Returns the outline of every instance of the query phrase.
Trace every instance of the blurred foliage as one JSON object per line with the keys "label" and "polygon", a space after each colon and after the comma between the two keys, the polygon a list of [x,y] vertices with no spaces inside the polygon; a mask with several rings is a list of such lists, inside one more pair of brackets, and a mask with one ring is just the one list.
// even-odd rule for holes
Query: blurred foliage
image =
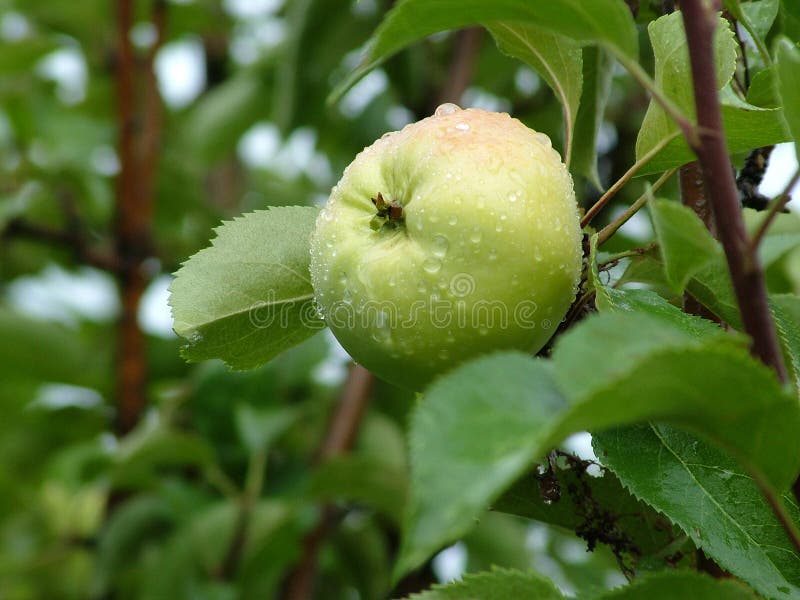
{"label": "blurred foliage", "polygon": [[[102,0],[0,0],[0,598],[11,600],[46,598],[267,598],[276,596],[326,501],[336,515],[319,557],[319,586],[324,598],[387,598],[407,491],[406,420],[414,398],[379,382],[352,455],[312,468],[347,365],[327,333],[318,334],[261,368],[237,373],[216,362],[189,365],[180,360],[178,338],[160,328],[148,329],[149,407],[137,429],[123,437],[114,432],[114,370],[116,298],[96,300],[98,280],[115,294],[113,276],[88,269],[70,248],[14,234],[19,220],[53,231],[75,228],[99,251],[110,247],[119,158],[116,153],[115,66],[117,62],[113,3]],[[211,229],[223,219],[270,206],[318,204],[356,153],[387,131],[433,113],[454,53],[454,34],[440,34],[391,58],[333,105],[325,103],[332,87],[356,65],[357,53],[388,10],[391,0],[171,0],[166,7],[166,37],[155,61],[166,106],[155,199],[153,281],[174,272],[183,260],[208,244]],[[604,590],[623,581],[608,547],[586,554],[584,543],[555,526],[491,512],[469,535],[397,588],[412,592],[459,574],[496,566],[544,572],[567,592]],[[508,111],[563,146],[560,105],[543,81],[530,69],[504,55],[484,36],[462,104]],[[615,74],[600,136],[599,179],[605,187],[634,161],[634,143],[648,100],[629,78]],[[778,291],[800,292],[800,257],[795,250],[772,265],[767,274]],[[154,41],[149,2],[139,1],[133,37],[140,54]],[[59,292],[59,281],[45,276],[52,270],[94,284]],[[644,178],[626,187],[614,201],[624,206],[644,190]],[[599,193],[590,180],[577,180],[580,201],[589,206]],[[622,231],[604,248],[613,253],[638,241]],[[245,501],[249,501],[245,538],[236,538]],[[169,57],[189,56],[167,69]],[[31,276],[43,286],[23,285]],[[674,196],[673,182],[661,194]]]}

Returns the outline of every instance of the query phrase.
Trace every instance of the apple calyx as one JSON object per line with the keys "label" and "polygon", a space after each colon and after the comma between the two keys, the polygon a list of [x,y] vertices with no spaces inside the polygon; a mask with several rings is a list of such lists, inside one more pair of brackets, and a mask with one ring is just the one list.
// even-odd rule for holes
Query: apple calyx
{"label": "apple calyx", "polygon": [[404,214],[402,206],[395,200],[387,202],[379,191],[376,198],[371,198],[372,203],[376,207],[377,213],[370,223],[371,228],[376,231],[388,225],[394,229],[404,223]]}

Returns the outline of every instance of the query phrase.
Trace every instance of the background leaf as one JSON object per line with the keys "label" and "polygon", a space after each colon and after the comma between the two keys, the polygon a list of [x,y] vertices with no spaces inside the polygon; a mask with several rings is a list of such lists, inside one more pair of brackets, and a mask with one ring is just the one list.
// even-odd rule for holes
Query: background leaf
{"label": "background leaf", "polygon": [[[500,50],[504,53],[525,62],[544,79],[556,95],[561,103],[564,116],[564,162],[569,166],[573,149],[573,139],[583,82],[583,70],[581,49],[577,42],[532,25],[499,22],[487,24],[487,28],[495,39]],[[587,143],[581,139],[581,144]]]}
{"label": "background leaf", "polygon": [[190,360],[221,358],[234,368],[243,369],[263,364],[284,350],[311,336],[324,326],[312,306],[313,292],[308,271],[310,258],[309,237],[314,227],[317,209],[305,207],[279,207],[253,213],[228,223],[219,228],[210,248],[202,250],[183,265],[170,287],[175,331],[189,341],[183,355]]}
{"label": "background leaf", "polygon": [[676,202],[655,199],[649,202],[649,208],[664,264],[667,279],[675,293],[682,293],[691,277],[713,260],[720,257],[722,250],[694,211]]}
{"label": "background leaf", "polygon": [[[666,515],[686,532],[694,543],[721,566],[751,585],[764,596],[772,598],[791,597],[800,593],[800,558],[782,527],[763,498],[755,482],[730,458],[691,435],[668,426],[650,424],[597,433],[593,439],[596,453],[603,463],[612,469],[622,481],[636,496]],[[783,499],[796,522],[800,523],[800,511],[789,494]]]}
{"label": "background leaf", "polygon": [[510,24],[533,25],[570,37],[580,42],[604,43],[618,52],[632,58],[636,57],[638,44],[633,19],[624,3],[613,0],[595,0],[588,4],[580,0],[496,0],[490,3],[479,0],[403,0],[392,9],[373,36],[359,66],[332,92],[332,99],[337,99],[370,70],[386,59],[410,44],[436,32],[473,25],[504,21]]}

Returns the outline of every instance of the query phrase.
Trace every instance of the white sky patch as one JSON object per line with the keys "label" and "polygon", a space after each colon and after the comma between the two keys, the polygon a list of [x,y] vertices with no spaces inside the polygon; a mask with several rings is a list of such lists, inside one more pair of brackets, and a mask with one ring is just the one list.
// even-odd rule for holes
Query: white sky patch
{"label": "white sky patch", "polygon": [[285,19],[273,17],[264,17],[260,19],[244,21],[235,26],[230,45],[231,56],[235,62],[241,65],[246,65],[254,63],[266,52],[277,47],[285,40],[287,33]]}
{"label": "white sky patch", "polygon": [[173,321],[170,308],[168,304],[169,294],[168,288],[173,278],[168,275],[161,275],[152,281],[143,295],[138,312],[138,322],[143,331],[152,335],[165,338],[174,338]]}
{"label": "white sky patch", "polygon": [[151,47],[156,42],[157,36],[157,31],[153,23],[149,22],[139,22],[134,25],[130,32],[130,38],[133,44],[139,48],[144,49]]}
{"label": "white sky patch", "polygon": [[361,114],[373,100],[387,89],[389,83],[387,74],[382,70],[378,69],[373,71],[368,74],[351,88],[342,99],[340,103],[340,107],[343,114],[350,118],[354,118]]}
{"label": "white sky patch", "polygon": [[98,322],[106,322],[116,317],[119,311],[119,302],[115,282],[111,276],[101,271],[86,267],[74,272],[68,272],[58,266],[50,265],[38,274],[20,277],[10,283],[7,288],[7,300],[12,307],[22,313],[37,318],[56,321],[72,325],[82,319]]}
{"label": "white sky patch", "polygon": [[244,164],[252,168],[268,168],[274,160],[281,146],[281,136],[277,126],[268,122],[260,122],[255,124],[242,135],[237,146],[237,153]]}
{"label": "white sky patch", "polygon": [[312,373],[312,379],[318,383],[332,387],[341,385],[346,379],[351,358],[348,354],[336,339],[330,330],[326,329],[324,335],[329,346],[329,352],[327,357],[317,365]]}
{"label": "white sky patch", "polygon": [[432,560],[432,569],[437,578],[440,583],[448,583],[461,578],[466,568],[468,555],[466,546],[461,542],[457,543],[439,552]]}
{"label": "white sky patch", "polygon": [[93,150],[90,158],[92,167],[98,174],[110,177],[116,175],[120,169],[120,165],[117,154],[113,147],[106,145],[102,145]]}
{"label": "white sky patch", "polygon": [[13,42],[23,39],[29,35],[31,31],[30,23],[24,15],[15,11],[9,11],[4,14],[0,20],[0,37],[5,41]]}
{"label": "white sky patch", "polygon": [[[777,144],[770,157],[769,165],[764,178],[759,187],[760,193],[771,198],[781,193],[799,167],[794,142]],[[790,209],[796,211],[800,210],[800,183],[793,186],[794,198],[789,205]]]}
{"label": "white sky patch", "polygon": [[538,92],[541,86],[541,79],[532,69],[523,66],[518,68],[515,74],[514,81],[516,90],[524,96],[531,96]]}
{"label": "white sky patch", "polygon": [[99,392],[90,388],[63,384],[53,384],[49,383],[39,386],[34,399],[29,406],[33,408],[41,408],[55,410],[69,408],[93,409],[103,405],[103,399]]}
{"label": "white sky patch", "polygon": [[413,112],[404,106],[397,105],[391,107],[387,110],[386,119],[389,126],[392,130],[400,130],[406,125],[414,121],[415,119]]}
{"label": "white sky patch", "polygon": [[37,65],[36,70],[41,77],[55,82],[57,86],[57,97],[66,104],[76,104],[85,99],[88,80],[88,70],[84,56],[78,46],[65,46],[43,57]]}
{"label": "white sky patch", "polygon": [[[649,218],[647,215],[647,209],[645,208],[634,214],[619,230],[624,235],[636,241],[644,242],[652,239],[653,235],[653,229]],[[618,207],[614,211],[610,220],[612,221],[622,214],[627,207]]]}
{"label": "white sky patch", "polygon": [[201,93],[205,86],[205,56],[202,43],[193,37],[166,44],[158,53],[155,62],[155,70],[160,91],[167,105],[174,109],[179,109],[191,103]]}
{"label": "white sky patch", "polygon": [[497,96],[479,87],[469,87],[464,93],[457,104],[463,108],[477,108],[489,111],[500,112],[508,112],[511,108],[511,104],[508,99]]}
{"label": "white sky patch", "polygon": [[224,10],[230,15],[237,18],[244,19],[255,18],[276,13],[284,5],[284,0],[224,0],[223,5]]}

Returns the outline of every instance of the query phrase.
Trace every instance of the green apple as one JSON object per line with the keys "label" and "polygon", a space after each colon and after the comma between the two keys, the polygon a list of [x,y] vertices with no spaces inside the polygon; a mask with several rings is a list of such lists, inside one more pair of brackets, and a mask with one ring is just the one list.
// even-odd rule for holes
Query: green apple
{"label": "green apple", "polygon": [[338,341],[353,358],[384,380],[417,391],[438,374],[473,356],[501,349],[517,349],[533,353],[542,348],[555,331],[575,297],[581,270],[581,232],[571,176],[546,135],[533,131],[508,114],[441,105],[433,116],[385,135],[359,154],[346,170],[317,219],[311,245],[311,277],[319,310]]}

